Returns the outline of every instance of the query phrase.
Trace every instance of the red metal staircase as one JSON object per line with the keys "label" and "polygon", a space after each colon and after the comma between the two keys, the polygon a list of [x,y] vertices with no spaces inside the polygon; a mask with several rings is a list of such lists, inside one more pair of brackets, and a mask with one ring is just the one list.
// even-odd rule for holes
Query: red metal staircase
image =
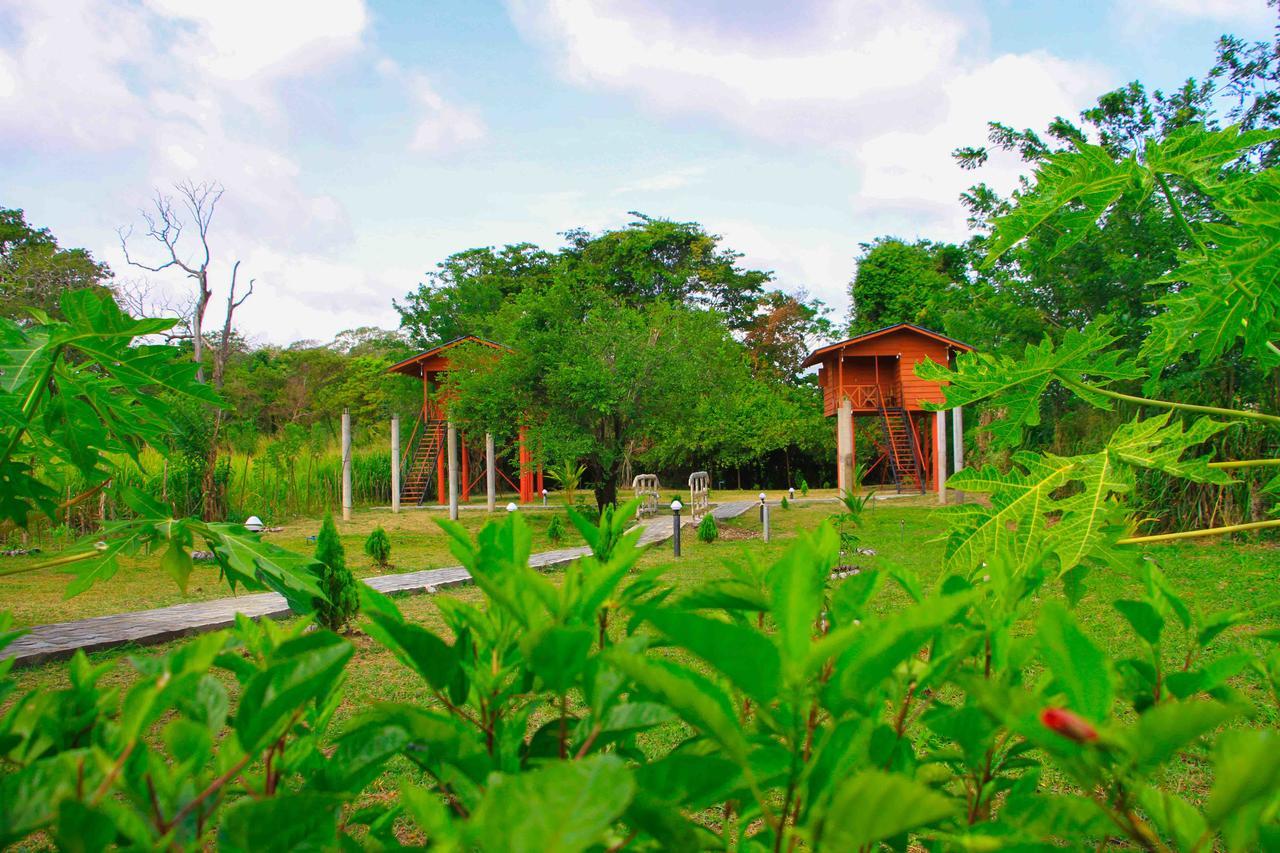
{"label": "red metal staircase", "polygon": [[439,455],[444,445],[446,421],[432,419],[418,422],[401,459],[401,502],[419,505],[423,504],[427,493],[436,475]]}
{"label": "red metal staircase", "polygon": [[[887,456],[897,489],[900,493],[905,490],[925,493],[926,489],[923,463],[915,427],[905,407],[898,405],[887,405],[881,395],[879,408],[889,451]],[[902,396],[900,391],[896,396],[897,401],[902,401]]]}

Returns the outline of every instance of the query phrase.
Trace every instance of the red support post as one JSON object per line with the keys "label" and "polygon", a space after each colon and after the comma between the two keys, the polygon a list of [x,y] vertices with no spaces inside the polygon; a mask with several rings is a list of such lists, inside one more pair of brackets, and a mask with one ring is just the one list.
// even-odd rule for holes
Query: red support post
{"label": "red support post", "polygon": [[526,504],[533,502],[534,481],[534,474],[532,464],[532,458],[527,439],[527,428],[521,427],[519,431],[519,464],[520,486],[520,502]]}
{"label": "red support post", "polygon": [[460,501],[464,503],[469,502],[470,496],[470,482],[469,455],[465,441],[460,436],[461,464],[461,490]]}

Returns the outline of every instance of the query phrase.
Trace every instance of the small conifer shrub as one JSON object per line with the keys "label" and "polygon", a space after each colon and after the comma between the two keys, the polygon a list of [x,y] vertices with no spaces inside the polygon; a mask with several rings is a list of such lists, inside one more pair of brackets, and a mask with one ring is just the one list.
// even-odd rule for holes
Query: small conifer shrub
{"label": "small conifer shrub", "polygon": [[391,544],[387,533],[381,526],[377,526],[371,531],[364,544],[364,552],[371,557],[378,567],[383,568],[388,567],[391,550]]}
{"label": "small conifer shrub", "polygon": [[797,480],[797,485],[802,496],[807,496],[809,491],[809,485],[803,475],[798,475]]}
{"label": "small conifer shrub", "polygon": [[315,558],[319,565],[314,568],[321,589],[329,600],[316,599],[315,603],[317,622],[324,627],[336,631],[344,629],[359,610],[359,597],[355,579],[345,565],[345,554],[331,513],[326,513],[318,535]]}
{"label": "small conifer shrub", "polygon": [[697,535],[699,540],[705,543],[710,543],[715,541],[719,537],[718,529],[713,514],[707,513],[697,527]]}
{"label": "small conifer shrub", "polygon": [[546,533],[548,541],[554,544],[559,543],[564,537],[565,530],[562,516],[557,512],[552,518],[548,525]]}
{"label": "small conifer shrub", "polygon": [[783,496],[781,500],[780,505],[783,510],[790,510],[790,504],[787,497]]}

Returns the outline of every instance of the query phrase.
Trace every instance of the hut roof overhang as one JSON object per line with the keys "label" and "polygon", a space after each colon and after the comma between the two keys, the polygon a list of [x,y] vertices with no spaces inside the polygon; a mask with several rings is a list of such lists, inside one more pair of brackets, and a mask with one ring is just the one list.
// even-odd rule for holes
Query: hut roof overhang
{"label": "hut roof overhang", "polygon": [[956,349],[968,352],[973,351],[973,347],[934,331],[909,323],[899,323],[862,334],[818,348],[811,353],[803,363],[801,367],[808,367],[820,363],[828,354],[864,343],[891,333],[903,330],[938,341]]}
{"label": "hut roof overhang", "polygon": [[442,354],[448,350],[465,343],[475,343],[506,352],[512,352],[510,347],[472,335],[458,337],[396,363],[387,368],[388,372],[399,373],[414,376],[421,375],[421,365],[425,362]]}

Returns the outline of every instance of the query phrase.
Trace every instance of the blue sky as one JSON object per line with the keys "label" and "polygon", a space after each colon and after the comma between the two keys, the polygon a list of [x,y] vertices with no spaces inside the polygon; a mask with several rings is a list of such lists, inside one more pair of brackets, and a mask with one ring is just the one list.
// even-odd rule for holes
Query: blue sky
{"label": "blue sky", "polygon": [[[1037,128],[1057,114],[1073,116],[1102,92],[1136,78],[1166,88],[1208,68],[1221,32],[1268,39],[1273,19],[1263,0],[816,0],[812,2],[584,0],[514,0],[504,3],[247,0],[61,0],[57,4],[0,0],[0,205],[21,207],[68,245],[84,245],[111,264],[120,279],[145,280],[157,292],[182,288],[182,280],[129,268],[120,253],[116,229],[140,222],[137,211],[155,191],[183,178],[219,180],[227,189],[213,225],[214,283],[220,290],[237,258],[258,286],[239,316],[244,331],[260,341],[327,340],[344,328],[397,323],[391,304],[449,252],[525,240],[555,246],[559,231],[621,225],[630,210],[702,222],[755,265],[776,271],[779,286],[819,296],[843,317],[858,244],[883,234],[956,240],[966,233],[957,195],[975,176],[956,169],[947,154],[958,145],[980,143],[989,118]],[[998,157],[980,177],[1005,188],[1017,177],[1018,164]]]}

